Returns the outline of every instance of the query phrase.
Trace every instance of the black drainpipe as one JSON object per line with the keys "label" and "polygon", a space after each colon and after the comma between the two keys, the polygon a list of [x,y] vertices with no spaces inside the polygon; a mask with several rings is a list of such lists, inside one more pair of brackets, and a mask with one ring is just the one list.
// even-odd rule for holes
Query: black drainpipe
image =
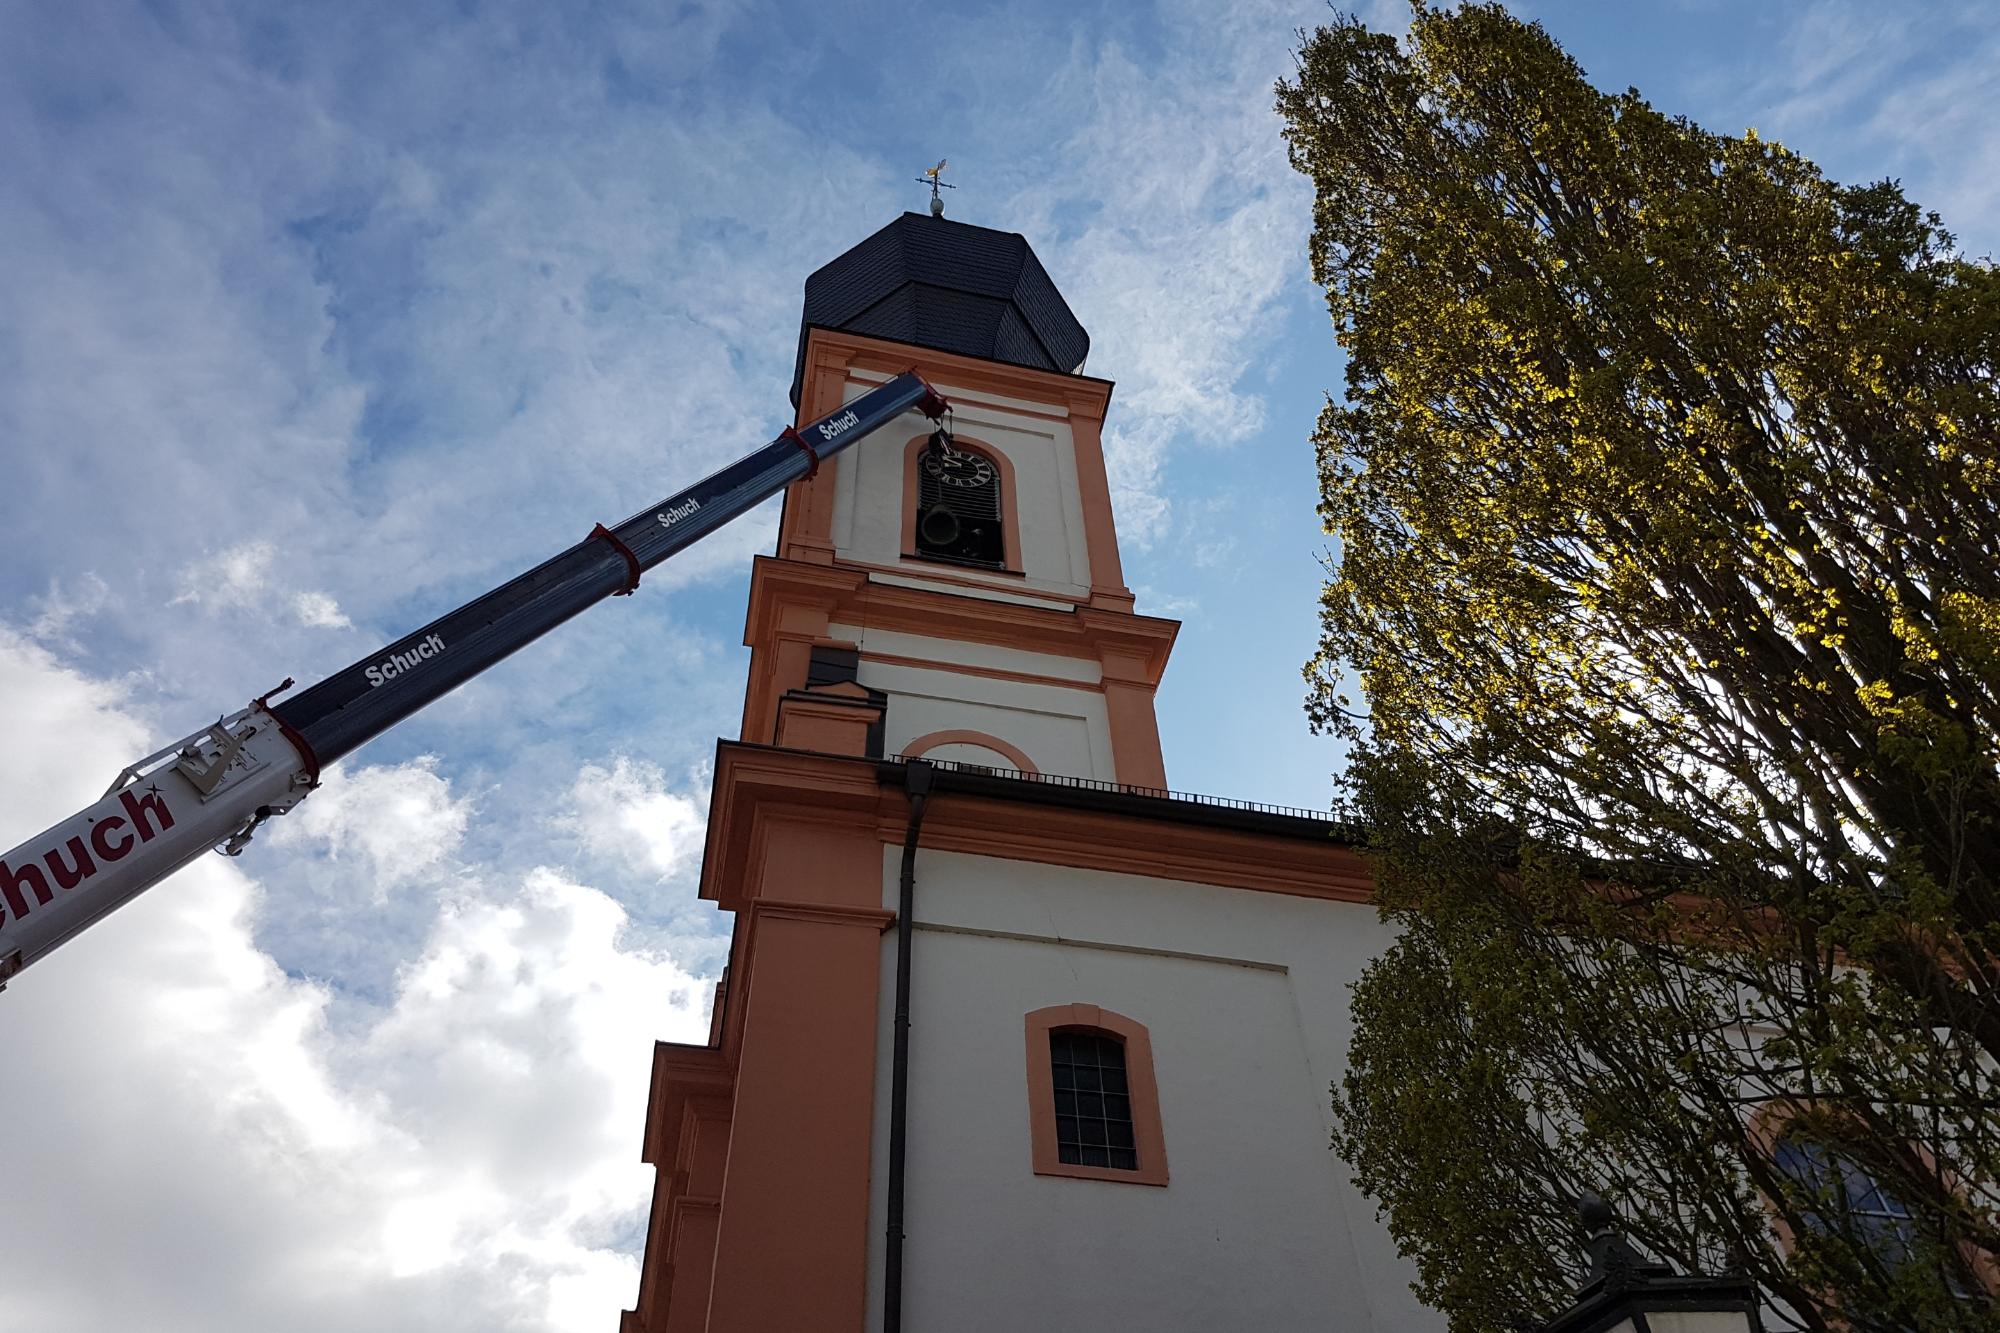
{"label": "black drainpipe", "polygon": [[896,929],[897,941],[889,1155],[886,1210],[887,1221],[884,1281],[884,1333],[901,1333],[906,1136],[908,1112],[908,1076],[912,946],[916,856],[922,820],[935,773],[931,764],[919,758],[904,762],[902,775],[909,811],[901,863]]}

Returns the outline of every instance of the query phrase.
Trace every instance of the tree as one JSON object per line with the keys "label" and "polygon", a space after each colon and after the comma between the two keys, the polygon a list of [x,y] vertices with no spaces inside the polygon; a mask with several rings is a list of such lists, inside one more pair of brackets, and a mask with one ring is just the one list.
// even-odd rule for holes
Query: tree
{"label": "tree", "polygon": [[1343,797],[1371,831],[1382,903],[1402,935],[1355,988],[1356,1035],[1337,1101],[1337,1144],[1419,1270],[1417,1289],[1464,1333],[1517,1327],[1562,1305],[1576,1281],[1572,1198],[1591,1187],[1617,1202],[1639,1240],[1684,1268],[1744,1267],[1807,1328],[1991,1327],[1983,1286],[2000,1267],[2000,833],[2000,280],[1890,183],[1846,188],[1755,132],[1728,137],[1596,88],[1544,29],[1486,4],[1434,11],[1419,4],[1404,43],[1343,18],[1306,36],[1277,97],[1293,164],[1317,189],[1310,257],[1347,358],[1345,401],[1328,403],[1317,430],[1324,526],[1337,540],[1307,708],[1353,744]]}

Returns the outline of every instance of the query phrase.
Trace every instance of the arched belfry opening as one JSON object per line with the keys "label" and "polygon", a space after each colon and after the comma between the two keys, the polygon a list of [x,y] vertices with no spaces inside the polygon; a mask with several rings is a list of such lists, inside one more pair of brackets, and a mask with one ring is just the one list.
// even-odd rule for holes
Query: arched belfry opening
{"label": "arched belfry opening", "polygon": [[1006,568],[1005,531],[1001,471],[992,458],[975,446],[960,444],[945,450],[923,450],[917,454],[917,511],[914,522],[916,554],[922,557],[991,568]]}

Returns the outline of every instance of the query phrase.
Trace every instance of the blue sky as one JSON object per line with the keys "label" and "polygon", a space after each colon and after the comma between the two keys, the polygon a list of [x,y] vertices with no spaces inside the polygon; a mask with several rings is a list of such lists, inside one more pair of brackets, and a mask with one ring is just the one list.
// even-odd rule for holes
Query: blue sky
{"label": "blue sky", "polygon": [[[1308,430],[1340,367],[1303,259],[1310,194],[1286,168],[1268,91],[1316,3],[542,5],[20,4],[0,9],[0,521],[0,715],[11,743],[0,786],[9,846],[92,798],[123,764],[291,675],[308,682],[768,438],[784,422],[804,275],[924,198],[911,176],[948,154],[953,216],[1026,234],[1094,338],[1089,371],[1118,382],[1107,440],[1128,574],[1144,610],[1186,621],[1159,703],[1170,781],[1188,790],[1319,807],[1338,754],[1304,727],[1299,666],[1312,649],[1319,552]],[[0,1293],[33,1328],[608,1329],[632,1295],[649,1173],[636,1162],[650,1041],[699,1038],[728,923],[694,899],[710,755],[739,717],[747,563],[775,534],[769,507],[369,747],[241,862],[199,865],[32,971],[0,999],[0,1060],[17,1144],[0,1224]],[[1724,131],[1755,124],[1849,181],[1897,176],[1978,254],[1993,250],[2000,139],[1989,112],[2000,48],[1985,5],[1603,3],[1530,4],[1594,77]]]}

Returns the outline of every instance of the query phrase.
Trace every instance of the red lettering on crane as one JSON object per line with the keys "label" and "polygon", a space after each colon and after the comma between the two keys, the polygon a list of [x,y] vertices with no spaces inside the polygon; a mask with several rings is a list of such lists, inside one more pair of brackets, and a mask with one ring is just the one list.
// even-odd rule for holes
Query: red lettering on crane
{"label": "red lettering on crane", "polygon": [[60,888],[66,891],[74,888],[96,872],[96,866],[86,851],[83,838],[77,835],[68,839],[66,845],[72,859],[71,863],[66,865],[63,859],[63,848],[59,846],[45,853],[43,858]]}
{"label": "red lettering on crane", "polygon": [[16,919],[25,917],[30,911],[22,891],[24,886],[34,894],[38,904],[48,904],[52,899],[53,895],[40,868],[32,862],[15,870],[0,860],[0,894]]}
{"label": "red lettering on crane", "polygon": [[113,843],[107,835],[125,826],[127,820],[118,816],[111,816],[94,826],[91,835],[91,845],[101,859],[107,862],[116,861],[126,855],[134,844],[134,836],[127,832],[120,841]]}
{"label": "red lettering on crane", "polygon": [[[142,842],[149,842],[160,832],[173,827],[174,821],[171,811],[156,789],[149,787],[147,796],[136,799],[132,788],[121,792],[121,801]],[[147,822],[148,813],[158,818],[158,828],[154,827]]]}
{"label": "red lettering on crane", "polygon": [[112,815],[95,824],[86,835],[71,836],[40,855],[40,865],[32,858],[17,869],[0,860],[0,899],[14,919],[23,919],[37,906],[45,906],[53,900],[52,877],[56,888],[69,892],[97,874],[100,863],[90,855],[93,849],[105,864],[124,858],[137,843],[149,842],[176,823],[162,792],[150,786],[142,792],[130,788],[119,793],[125,816]]}

